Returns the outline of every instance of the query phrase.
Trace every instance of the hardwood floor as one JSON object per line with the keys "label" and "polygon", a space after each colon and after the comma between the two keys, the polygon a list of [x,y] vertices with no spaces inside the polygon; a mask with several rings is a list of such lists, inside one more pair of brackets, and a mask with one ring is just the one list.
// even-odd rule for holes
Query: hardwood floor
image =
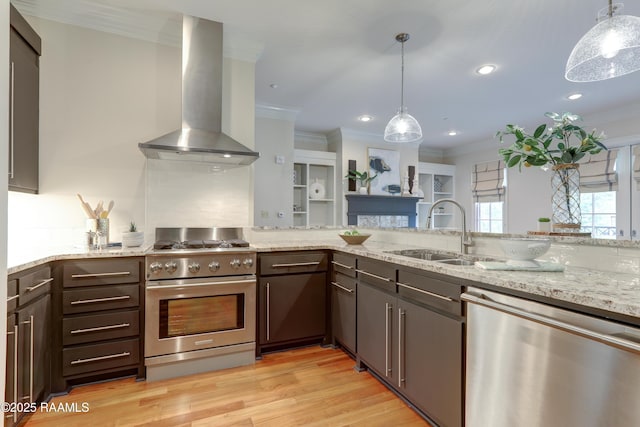
{"label": "hardwood floor", "polygon": [[136,382],[133,378],[83,386],[72,390],[68,395],[54,398],[49,404],[76,403],[80,410],[85,401],[90,408],[87,413],[38,412],[29,419],[25,426],[92,426],[279,426],[425,426],[429,425],[402,401],[367,372],[354,372],[354,361],[341,351],[316,346],[265,355],[253,366],[236,368],[157,382]]}

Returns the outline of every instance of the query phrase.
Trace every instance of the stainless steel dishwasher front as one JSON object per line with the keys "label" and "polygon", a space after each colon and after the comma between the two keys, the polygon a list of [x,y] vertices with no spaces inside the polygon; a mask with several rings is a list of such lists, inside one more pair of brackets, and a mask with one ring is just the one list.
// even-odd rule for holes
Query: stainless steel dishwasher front
{"label": "stainless steel dishwasher front", "polygon": [[640,426],[640,329],[622,324],[476,288],[470,288],[461,296],[467,305],[465,427],[554,427]]}

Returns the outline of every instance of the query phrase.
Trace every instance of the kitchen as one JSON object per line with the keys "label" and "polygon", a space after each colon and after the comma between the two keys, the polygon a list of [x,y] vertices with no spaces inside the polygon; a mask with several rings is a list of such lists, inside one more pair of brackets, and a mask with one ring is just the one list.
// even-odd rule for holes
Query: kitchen
{"label": "kitchen", "polygon": [[[254,108],[255,66],[250,53],[241,60],[233,60],[226,64],[227,76],[232,75],[228,96],[234,96],[227,114],[223,111],[223,129],[250,147],[255,135],[255,147],[268,162],[256,163],[253,169],[232,169],[220,174],[207,166],[182,165],[145,161],[136,144],[179,128],[180,106],[175,100],[180,99],[180,49],[160,43],[148,43],[35,17],[32,23],[44,40],[41,81],[41,195],[31,196],[11,192],[9,196],[8,257],[19,256],[21,243],[41,240],[59,242],[62,246],[75,243],[81,238],[84,219],[75,199],[77,192],[92,200],[108,197],[118,201],[112,217],[112,230],[119,232],[134,218],[151,237],[156,226],[174,225],[183,218],[190,217],[189,226],[211,226],[212,219],[216,225],[258,225],[264,209],[275,223],[265,225],[277,226],[277,213],[284,206],[292,206],[289,192],[267,192],[269,188],[289,187],[290,179],[287,168],[271,161],[277,155],[283,155],[290,166],[296,145],[292,112]],[[548,177],[537,171],[527,171],[527,175],[510,174],[509,179],[514,189],[525,180],[528,187],[526,202],[536,206],[546,206],[548,198]],[[616,110],[607,115],[616,119],[600,122],[593,119],[588,123],[606,131],[610,139],[632,136],[637,133],[632,119],[618,123],[618,117],[634,116],[632,107],[622,113]],[[344,152],[359,149],[358,153],[344,158],[364,161],[364,148],[370,143],[365,135],[354,133]],[[570,260],[578,265],[593,265],[594,258],[606,267],[607,261],[598,256],[596,247],[589,256]],[[627,248],[624,260],[609,269],[626,264],[629,272],[636,273],[637,257]],[[465,199],[465,164],[456,162],[459,170],[457,195]],[[493,139],[491,148],[473,158],[479,160],[495,158],[497,149]],[[305,145],[322,147],[326,143],[315,135],[306,135]],[[526,225],[509,220],[514,232],[527,230]],[[280,145],[267,144],[263,138],[269,138],[268,127]],[[258,178],[275,175],[281,179],[274,184]],[[204,200],[198,196],[209,192],[224,196]],[[411,161],[409,153],[400,160],[404,170]],[[256,201],[268,193],[272,205]],[[258,241],[262,231],[258,230],[247,240]],[[435,158],[427,161],[441,160],[442,153],[430,151]],[[405,148],[416,158],[419,148]],[[277,113],[288,118],[277,120],[270,118]],[[536,123],[539,118],[537,112],[528,118]],[[542,179],[525,179],[538,172]],[[568,257],[557,247],[555,256]],[[393,50],[391,62],[396,63],[397,51]],[[515,199],[511,205],[518,206],[523,202]],[[60,108],[60,100],[65,100],[65,108]],[[594,248],[578,248],[584,253]],[[455,241],[445,243],[455,248]],[[76,88],[81,82],[84,90]],[[100,55],[94,55],[100,46]]]}

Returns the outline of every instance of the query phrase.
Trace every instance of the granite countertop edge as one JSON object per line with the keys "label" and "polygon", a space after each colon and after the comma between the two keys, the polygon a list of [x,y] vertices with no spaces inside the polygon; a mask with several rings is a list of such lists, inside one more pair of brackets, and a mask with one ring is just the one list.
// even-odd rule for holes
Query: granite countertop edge
{"label": "granite countertop edge", "polygon": [[[300,250],[335,250],[356,255],[364,256],[405,266],[438,273],[497,287],[612,312],[640,319],[640,277],[632,274],[616,273],[566,266],[564,272],[494,271],[483,270],[472,266],[457,266],[416,259],[390,253],[386,251],[415,248],[417,247],[407,245],[372,242],[361,245],[350,245],[334,240],[324,241],[286,241],[257,243],[250,245],[259,252],[293,251]],[[99,251],[68,248],[60,248],[42,256],[33,253],[32,261],[25,258],[8,266],[7,273],[12,274],[46,263],[60,260],[90,258],[106,258],[144,256],[150,248],[149,246],[134,248],[119,248]]]}

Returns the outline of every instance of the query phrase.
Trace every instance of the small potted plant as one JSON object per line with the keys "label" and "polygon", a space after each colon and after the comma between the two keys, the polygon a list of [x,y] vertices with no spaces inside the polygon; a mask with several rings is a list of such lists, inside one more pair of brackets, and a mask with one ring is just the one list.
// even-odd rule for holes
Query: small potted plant
{"label": "small potted plant", "polygon": [[369,194],[369,185],[371,181],[377,177],[377,174],[373,176],[370,176],[367,171],[361,172],[356,170],[352,170],[344,177],[358,181],[360,182],[359,191],[360,194]]}
{"label": "small potted plant", "polygon": [[546,217],[542,217],[538,218],[538,226],[537,228],[539,232],[550,232],[551,228],[550,227],[550,218]]}
{"label": "small potted plant", "polygon": [[122,238],[122,242],[124,247],[138,247],[142,245],[144,241],[144,232],[137,231],[136,223],[132,221],[130,224],[128,232],[123,232]]}

